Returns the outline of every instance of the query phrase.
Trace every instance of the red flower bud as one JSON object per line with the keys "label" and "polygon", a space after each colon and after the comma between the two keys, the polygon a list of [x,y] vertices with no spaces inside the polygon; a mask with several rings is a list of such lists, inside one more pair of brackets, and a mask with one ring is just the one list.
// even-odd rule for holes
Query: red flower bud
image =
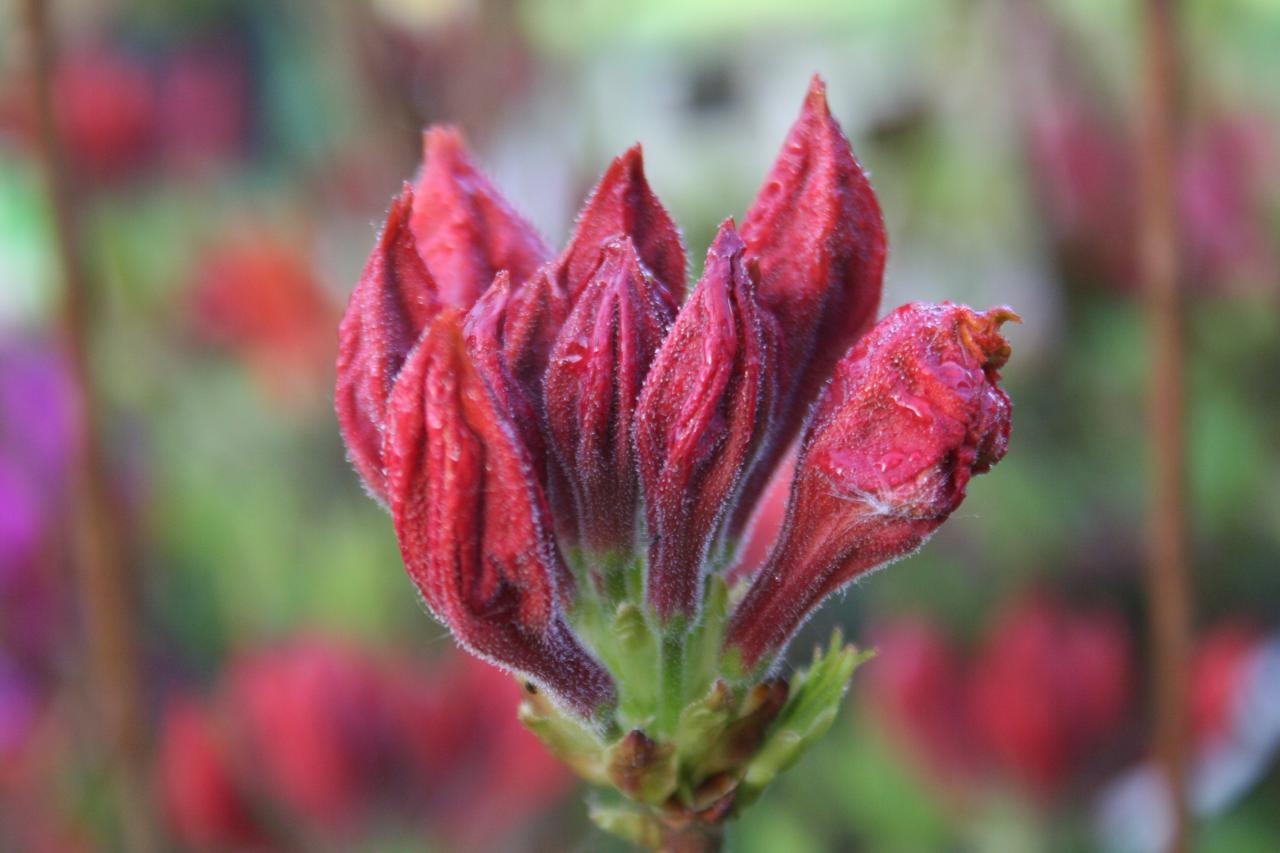
{"label": "red flower bud", "polygon": [[543,394],[543,378],[555,341],[570,310],[571,302],[563,289],[556,281],[548,264],[534,274],[532,278],[512,288],[501,327],[500,339],[505,361],[512,377],[524,389],[540,411]]}
{"label": "red flower bud", "polygon": [[[809,406],[819,393],[836,363],[873,323],[880,299],[887,244],[882,217],[875,195],[842,130],[828,109],[824,82],[815,75],[800,114],[744,220],[741,232],[748,252],[760,265],[759,302],[777,318],[780,335],[779,360],[780,406],[771,441],[754,468],[745,492],[759,493],[804,422]],[[730,525],[733,536],[741,531],[752,508],[746,503]]]}
{"label": "red flower bud", "polygon": [[460,134],[451,127],[432,127],[424,135],[424,166],[415,189],[411,226],[424,262],[437,282],[442,303],[467,309],[474,303],[500,270],[508,270],[514,282],[524,282],[551,254],[534,228],[508,204],[470,159]]}
{"label": "red flower bud", "polygon": [[685,255],[678,228],[649,186],[644,174],[641,147],[637,144],[613,160],[580,213],[573,237],[557,262],[560,272],[560,281],[573,304],[588,286],[600,260],[600,253],[608,241],[619,236],[630,236],[641,261],[661,286],[656,292],[673,312],[678,309],[685,287]]}
{"label": "red flower bud", "polygon": [[662,288],[644,266],[632,241],[626,237],[607,243],[599,265],[557,339],[544,382],[550,439],[569,480],[582,532],[588,546],[600,551],[630,549],[634,538],[639,487],[631,428],[641,385],[674,315]]}
{"label": "red flower bud", "polygon": [[408,185],[394,202],[381,235],[352,294],[340,326],[336,377],[336,411],[350,459],[372,494],[386,502],[386,486],[382,450],[387,401],[403,363],[427,323],[441,308],[436,285],[419,255],[409,221],[415,195]]}
{"label": "red flower bud", "polygon": [[536,272],[533,278],[519,286],[513,286],[506,271],[500,272],[494,282],[467,315],[464,328],[468,347],[478,368],[502,409],[509,417],[528,453],[536,476],[543,482],[554,514],[556,531],[568,542],[577,541],[577,524],[566,474],[547,451],[543,430],[542,377],[548,361],[551,347],[568,311],[567,300],[549,272],[549,264]]}
{"label": "red flower bud", "polygon": [[650,537],[648,577],[648,599],[662,618],[695,613],[700,593],[701,568],[712,536],[730,508],[745,464],[751,459],[767,429],[777,385],[774,363],[777,332],[772,319],[757,303],[754,283],[744,261],[744,245],[730,220],[723,224],[709,251],[704,273],[667,335],[644,383],[637,407],[635,437]]}
{"label": "red flower bud", "polygon": [[476,366],[501,410],[507,415],[529,454],[535,470],[540,471],[545,459],[545,449],[536,408],[526,388],[512,374],[504,347],[504,329],[512,325],[511,306],[513,290],[508,272],[504,270],[498,273],[491,285],[466,315],[464,326],[467,347]]}
{"label": "red flower bud", "polygon": [[611,678],[577,641],[560,608],[572,600],[573,582],[551,537],[545,497],[533,474],[527,451],[466,350],[457,310],[442,313],[425,331],[396,384],[390,405],[385,450],[389,501],[406,568],[432,610],[471,651],[538,681],[581,715],[592,716],[615,698]]}
{"label": "red flower bud", "polygon": [[971,474],[984,472],[1005,454],[1011,414],[1008,398],[995,383],[1010,352],[997,327],[1015,314],[1001,307],[980,315],[965,306],[914,304],[903,306],[881,321],[838,366],[836,375],[817,406],[804,440],[783,534],[731,619],[725,645],[740,651],[744,666],[751,667],[783,643],[822,599],[861,574],[917,549],[962,501]]}

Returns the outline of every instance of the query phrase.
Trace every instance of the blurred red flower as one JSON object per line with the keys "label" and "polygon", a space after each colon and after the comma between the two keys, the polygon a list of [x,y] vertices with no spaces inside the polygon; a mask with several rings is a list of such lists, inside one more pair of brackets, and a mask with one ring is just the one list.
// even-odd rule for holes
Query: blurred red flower
{"label": "blurred red flower", "polygon": [[1055,794],[1093,769],[1105,757],[1104,748],[1115,745],[1133,708],[1134,663],[1131,642],[1123,621],[1109,610],[1076,610],[1047,595],[1017,597],[1000,611],[974,652],[966,657],[939,628],[920,616],[891,621],[873,632],[881,653],[867,668],[866,687],[869,706],[928,769],[947,784],[972,779],[989,770],[1006,774],[1036,797]]}
{"label": "blurred red flower", "polygon": [[266,230],[255,233],[247,230],[224,236],[204,253],[194,272],[190,295],[190,306],[196,331],[205,341],[241,354],[272,397],[293,400],[306,396],[327,373],[333,352],[332,327],[338,310],[324,292],[302,247]]}
{"label": "blurred red flower", "polygon": [[912,758],[947,781],[961,781],[975,770],[978,756],[971,736],[972,726],[965,700],[964,660],[939,628],[923,617],[907,616],[885,623],[872,630],[872,643],[879,650],[873,664],[866,667],[866,676],[860,689],[865,690],[872,710],[884,723],[896,738],[912,752]]}
{"label": "blurred red flower", "polygon": [[563,794],[571,784],[570,776],[515,719],[520,688],[509,677],[479,661],[460,657],[432,666],[383,661],[329,639],[306,637],[237,659],[220,681],[214,700],[204,704],[179,696],[165,710],[157,784],[174,834],[186,844],[277,849],[318,837],[356,840],[390,815],[402,825],[420,828],[460,849],[488,849]]}
{"label": "blurred red flower", "polygon": [[92,179],[105,180],[122,177],[144,163],[153,150],[156,107],[155,90],[147,68],[141,61],[120,49],[103,45],[86,48],[69,54],[62,59],[55,73],[53,99],[55,114],[73,163],[83,175]]}
{"label": "blurred red flower", "polygon": [[993,759],[1017,779],[1043,793],[1054,792],[1112,739],[1131,706],[1135,669],[1128,635],[1121,619],[1106,611],[1073,611],[1051,598],[1031,597],[1015,601],[992,625],[971,669],[969,701],[974,723]]}

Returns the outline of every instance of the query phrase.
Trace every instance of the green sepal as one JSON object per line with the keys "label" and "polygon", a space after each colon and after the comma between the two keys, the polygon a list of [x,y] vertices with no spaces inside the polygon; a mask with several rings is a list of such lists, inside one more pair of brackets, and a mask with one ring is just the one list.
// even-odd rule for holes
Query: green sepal
{"label": "green sepal", "polygon": [[576,718],[563,712],[534,686],[525,682],[523,698],[517,710],[517,717],[524,726],[536,735],[548,750],[577,773],[581,777],[594,784],[605,786],[611,785],[605,762],[605,745],[590,728]]}
{"label": "green sepal", "polygon": [[618,606],[609,627],[609,636],[605,642],[612,648],[615,671],[622,686],[620,712],[628,726],[644,728],[650,725],[656,712],[658,697],[658,640],[646,619],[642,608],[631,602],[624,602]]}
{"label": "green sepal", "polygon": [[836,629],[826,650],[815,649],[814,662],[794,679],[790,697],[767,734],[761,747],[747,765],[738,793],[736,808],[741,809],[755,799],[763,789],[828,731],[835,719],[854,670],[862,663],[875,655],[874,651],[859,652],[854,646],[844,644],[841,630]]}
{"label": "green sepal", "polygon": [[681,712],[674,738],[677,752],[683,766],[696,767],[701,765],[706,756],[720,739],[732,719],[736,704],[734,692],[724,680],[718,680],[713,683],[705,696],[699,700],[691,703]]}
{"label": "green sepal", "polygon": [[690,701],[695,701],[718,676],[718,665],[728,613],[729,592],[725,580],[719,574],[707,577],[701,613],[695,627],[690,633],[686,641],[686,671],[685,694]]}
{"label": "green sepal", "polygon": [[615,787],[631,799],[651,805],[661,805],[674,793],[678,780],[678,763],[676,749],[672,743],[654,741],[639,729],[634,729],[608,749],[605,760],[608,777]]}

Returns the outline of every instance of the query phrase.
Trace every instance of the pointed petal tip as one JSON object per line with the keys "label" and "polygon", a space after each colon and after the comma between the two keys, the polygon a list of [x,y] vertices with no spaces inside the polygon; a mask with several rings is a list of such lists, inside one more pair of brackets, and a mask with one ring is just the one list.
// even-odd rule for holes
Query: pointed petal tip
{"label": "pointed petal tip", "polygon": [[430,125],[423,133],[423,162],[429,168],[434,164],[453,161],[468,156],[466,141],[460,129],[454,125],[444,124]]}
{"label": "pointed petal tip", "polygon": [[745,250],[745,244],[737,228],[734,217],[728,217],[718,227],[716,235],[708,252],[723,256],[729,256],[737,254]]}
{"label": "pointed petal tip", "polygon": [[815,72],[811,78],[805,99],[805,108],[815,110],[823,114],[829,114],[829,108],[827,100],[827,83],[820,74]]}
{"label": "pointed petal tip", "polygon": [[648,186],[644,171],[644,162],[642,146],[637,142],[623,152],[614,157],[599,183],[599,188],[615,182],[630,182],[642,187]]}

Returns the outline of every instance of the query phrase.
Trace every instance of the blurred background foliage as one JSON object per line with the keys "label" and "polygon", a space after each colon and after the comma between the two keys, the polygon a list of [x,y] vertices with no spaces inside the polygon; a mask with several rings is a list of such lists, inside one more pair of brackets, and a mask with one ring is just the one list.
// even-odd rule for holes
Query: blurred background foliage
{"label": "blurred background foliage", "polygon": [[[1150,747],[1149,680],[1141,583],[1144,510],[1146,337],[1134,278],[1138,29],[1136,4],[1085,0],[648,0],[280,0],[62,0],[56,8],[55,116],[69,150],[94,283],[92,369],[105,403],[102,424],[139,604],[148,714],[157,734],[156,804],[168,832],[195,849],[605,849],[563,778],[481,713],[442,630],[427,618],[401,569],[388,517],[364,494],[345,462],[330,401],[336,323],[392,196],[418,165],[421,126],[458,123],[496,182],[556,245],[566,234],[581,196],[613,155],[640,139],[651,183],[684,228],[690,257],[700,260],[718,222],[745,210],[816,70],[881,199],[892,245],[883,306],[938,299],[1014,306],[1022,316],[1006,381],[1017,410],[1010,454],[991,475],[974,480],[965,507],[920,554],[860,584],[811,623],[792,649],[795,662],[836,623],[883,654],[860,671],[837,730],[733,829],[732,850],[1151,849],[1144,827],[1160,826],[1159,801],[1137,794]],[[1200,840],[1207,850],[1272,850],[1280,846],[1276,648],[1280,587],[1280,57],[1280,7],[1269,0],[1189,0],[1181,4],[1187,69],[1177,187],[1187,299],[1188,415],[1197,646],[1192,682]],[[100,849],[114,830],[103,779],[85,753],[84,637],[67,560],[64,479],[77,460],[76,413],[52,332],[60,273],[37,161],[19,4],[0,6],[0,482],[0,849]],[[368,780],[336,787],[332,807],[306,811],[280,764],[319,778]],[[433,731],[466,749],[367,747],[370,731],[392,744]],[[245,742],[264,750],[265,775],[244,781]],[[329,719],[350,693],[381,704]],[[509,711],[505,683],[481,690]],[[388,753],[357,774],[346,760]],[[249,679],[243,669],[305,673]]]}

